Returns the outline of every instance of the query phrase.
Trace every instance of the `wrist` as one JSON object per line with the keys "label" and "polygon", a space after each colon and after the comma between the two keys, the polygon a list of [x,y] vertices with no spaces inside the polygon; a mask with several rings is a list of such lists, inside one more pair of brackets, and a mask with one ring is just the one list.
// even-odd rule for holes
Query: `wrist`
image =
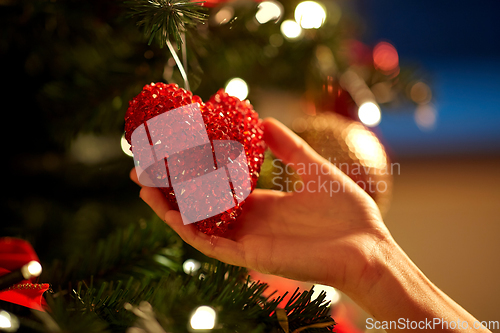
{"label": "wrist", "polygon": [[360,251],[358,261],[360,265],[357,269],[357,273],[353,274],[354,279],[346,282],[342,291],[362,307],[371,315],[376,315],[380,307],[381,303],[391,297],[390,293],[394,292],[395,286],[401,285],[402,281],[397,281],[402,274],[401,271],[415,268],[418,270],[391,236],[389,232],[382,232],[375,234],[371,234],[368,239],[363,241],[364,245],[364,251]]}
{"label": "wrist", "polygon": [[[402,309],[409,306],[411,302],[419,302],[423,299],[414,299],[415,291],[428,294],[433,292],[434,286],[410,259],[392,237],[389,235],[386,237],[379,237],[369,256],[365,257],[365,261],[363,271],[356,289],[347,290],[346,294],[363,307],[367,313],[378,319],[385,320],[396,320],[399,318],[396,313],[395,309]],[[414,312],[414,310],[405,309],[400,313]],[[414,307],[426,306],[424,304],[418,305],[414,303],[410,305]]]}
{"label": "wrist", "polygon": [[[371,256],[366,257],[364,272],[359,280],[358,288],[345,290],[345,293],[363,308],[369,314],[379,321],[397,321],[401,319],[418,322],[425,320],[431,320],[438,319],[449,322],[465,321],[470,325],[475,322],[475,318],[433,284],[411,260],[390,235],[379,239],[377,246],[373,250]],[[490,332],[487,330],[482,330],[478,329],[473,332]]]}

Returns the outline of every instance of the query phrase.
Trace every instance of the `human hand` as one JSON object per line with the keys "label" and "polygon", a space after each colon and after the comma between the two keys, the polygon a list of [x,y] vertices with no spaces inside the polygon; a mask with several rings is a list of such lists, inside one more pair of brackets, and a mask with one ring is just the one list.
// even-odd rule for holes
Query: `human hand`
{"label": "human hand", "polygon": [[[242,213],[230,231],[222,237],[208,236],[197,230],[193,224],[184,225],[180,213],[171,209],[163,194],[156,188],[142,187],[140,197],[188,243],[208,256],[233,265],[242,266],[258,271],[309,282],[325,284],[335,287],[347,294],[377,320],[395,322],[401,319],[418,323],[435,318],[448,322],[460,320],[472,324],[478,320],[440,290],[425,276],[396,243],[383,223],[379,210],[369,195],[338,169],[315,152],[305,142],[276,120],[269,119],[264,121],[266,143],[276,156],[285,163],[312,172],[301,175],[305,188],[300,192],[286,193],[277,191],[256,189],[246,200]],[[467,332],[471,330],[436,327],[437,332]],[[330,183],[342,185],[340,191],[329,191]],[[388,332],[412,331],[411,327],[405,329],[388,329]],[[136,172],[132,169],[131,178],[138,184]],[[471,331],[478,332],[491,332],[480,328]],[[326,181],[326,188],[317,185]]]}
{"label": "human hand", "polygon": [[[222,237],[208,236],[198,231],[194,225],[184,225],[180,213],[171,209],[159,189],[142,186],[140,197],[188,243],[208,256],[233,265],[242,266],[261,272],[283,276],[294,279],[331,285],[345,291],[352,290],[360,291],[369,289],[374,280],[371,266],[380,242],[391,238],[382,221],[379,210],[373,200],[345,174],[319,155],[300,138],[282,124],[272,118],[264,121],[265,141],[278,159],[289,165],[304,166],[313,173],[300,175],[305,186],[304,191],[288,193],[257,189],[247,198],[241,215],[234,224],[234,228]],[[336,189],[339,183],[342,190],[330,192],[331,181]],[[133,169],[130,177],[140,185]]]}

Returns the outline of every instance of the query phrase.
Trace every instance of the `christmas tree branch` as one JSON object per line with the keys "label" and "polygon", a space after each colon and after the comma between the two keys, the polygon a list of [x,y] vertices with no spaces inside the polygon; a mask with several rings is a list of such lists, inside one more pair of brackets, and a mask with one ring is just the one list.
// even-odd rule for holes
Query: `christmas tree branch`
{"label": "christmas tree branch", "polygon": [[64,261],[55,261],[52,266],[44,270],[41,280],[52,284],[52,288],[64,287],[70,283],[74,283],[81,280],[89,281],[91,277],[104,280],[116,279],[124,277],[133,276],[143,278],[156,278],[172,270],[178,270],[180,266],[181,249],[182,243],[179,237],[161,221],[157,217],[151,220],[129,225],[125,228],[117,230],[105,238],[81,252],[71,254]]}
{"label": "christmas tree branch", "polygon": [[[49,301],[52,315],[59,325],[65,328],[67,332],[77,332],[67,325],[69,318],[86,326],[91,324],[85,317],[93,318],[98,327],[121,332],[135,323],[139,319],[130,311],[131,305],[140,307],[146,301],[153,310],[154,317],[147,320],[153,320],[167,332],[185,332],[194,310],[203,305],[212,307],[217,312],[217,323],[212,332],[282,332],[282,327],[276,315],[280,303],[286,294],[273,299],[271,295],[266,297],[262,295],[269,287],[265,283],[250,281],[246,269],[219,263],[214,266],[204,265],[203,269],[195,275],[168,273],[157,281],[147,282],[132,278],[127,281],[105,282],[99,285],[80,283],[70,294],[60,295]],[[286,315],[290,333],[298,329],[302,332],[331,332],[335,323],[329,315],[329,306],[324,293],[314,300],[310,300],[314,290],[301,292],[296,290],[283,310]]]}
{"label": "christmas tree branch", "polygon": [[185,31],[188,27],[204,21],[207,16],[204,12],[205,8],[202,6],[203,2],[194,2],[187,0],[132,0],[123,2],[128,6],[131,13],[130,16],[139,18],[138,25],[143,26],[145,35],[148,39],[150,45],[155,38],[161,47],[165,46],[170,38],[173,38],[179,47],[182,42],[181,33]]}

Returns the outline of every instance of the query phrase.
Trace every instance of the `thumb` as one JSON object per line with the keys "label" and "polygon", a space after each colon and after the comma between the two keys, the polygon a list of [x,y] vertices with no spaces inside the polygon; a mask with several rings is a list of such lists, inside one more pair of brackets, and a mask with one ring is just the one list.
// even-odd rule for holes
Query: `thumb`
{"label": "thumb", "polygon": [[276,157],[286,164],[290,166],[297,171],[298,169],[303,170],[300,175],[304,180],[317,178],[319,174],[334,167],[327,160],[322,157],[315,151],[301,138],[279,121],[273,118],[266,118],[263,123],[264,127],[264,138],[267,144]]}

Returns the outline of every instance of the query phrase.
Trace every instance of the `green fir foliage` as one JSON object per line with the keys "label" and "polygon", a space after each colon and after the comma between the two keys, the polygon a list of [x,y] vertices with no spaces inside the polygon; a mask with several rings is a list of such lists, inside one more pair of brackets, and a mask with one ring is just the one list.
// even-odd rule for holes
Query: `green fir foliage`
{"label": "green fir foliage", "polygon": [[208,16],[202,12],[205,8],[202,6],[203,2],[195,2],[187,0],[132,0],[123,2],[129,7],[131,12],[130,16],[135,17],[139,17],[138,25],[143,27],[144,33],[148,40],[149,46],[155,38],[161,47],[165,46],[170,37],[174,39],[179,47],[182,42],[181,34],[188,28],[204,21]]}

